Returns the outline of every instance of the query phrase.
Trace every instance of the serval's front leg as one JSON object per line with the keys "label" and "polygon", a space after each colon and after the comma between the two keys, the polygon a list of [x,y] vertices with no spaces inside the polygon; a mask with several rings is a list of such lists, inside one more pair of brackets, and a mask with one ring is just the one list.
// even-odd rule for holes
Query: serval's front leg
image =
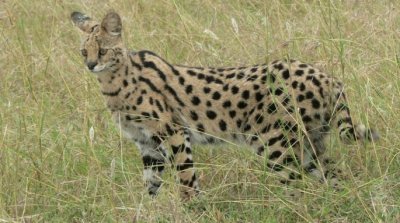
{"label": "serval's front leg", "polygon": [[144,167],[143,174],[143,178],[148,190],[149,195],[156,195],[162,183],[161,176],[163,172],[165,167],[165,163],[167,155],[166,150],[162,142],[161,138],[157,136],[152,136],[149,140],[136,142],[136,144],[140,149],[143,163]]}
{"label": "serval's front leg", "polygon": [[193,161],[189,134],[182,128],[175,130],[168,140],[170,145],[173,153],[172,159],[175,163],[176,168],[178,172],[178,175],[180,183],[180,187],[181,197],[185,200],[189,200],[199,192],[199,187],[198,182],[193,165]]}

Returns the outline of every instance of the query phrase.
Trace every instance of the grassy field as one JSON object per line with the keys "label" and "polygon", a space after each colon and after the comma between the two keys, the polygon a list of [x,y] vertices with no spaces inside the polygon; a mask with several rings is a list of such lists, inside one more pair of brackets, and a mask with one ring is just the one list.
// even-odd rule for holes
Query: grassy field
{"label": "grassy field", "polygon": [[[71,1],[53,0],[0,0],[0,222],[400,222],[400,50],[400,1],[350,0],[346,1],[300,0],[229,0],[180,1],[176,0],[75,0]],[[216,148],[195,147],[194,157],[200,176],[203,196],[186,204],[180,202],[173,170],[165,173],[165,183],[159,196],[153,200],[147,196],[141,177],[142,165],[139,155],[133,144],[124,139],[112,122],[101,95],[94,75],[86,71],[79,53],[80,34],[69,19],[70,13],[76,9],[100,20],[111,8],[123,16],[125,43],[134,50],[146,49],[154,51],[173,63],[201,66],[227,66],[255,64],[286,57],[297,58],[315,65],[345,82],[351,110],[355,120],[371,125],[380,132],[381,140],[375,143],[343,145],[334,134],[329,140],[329,152],[349,172],[342,191],[335,191],[310,179],[303,180],[298,188],[304,191],[304,196],[291,200],[284,197],[280,188],[268,181],[265,171],[251,152],[227,145]]]}

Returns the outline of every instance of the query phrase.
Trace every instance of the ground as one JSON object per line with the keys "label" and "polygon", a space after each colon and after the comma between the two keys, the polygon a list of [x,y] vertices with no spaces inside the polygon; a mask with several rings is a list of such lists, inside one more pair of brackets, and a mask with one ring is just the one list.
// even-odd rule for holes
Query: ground
{"label": "ground", "polygon": [[[400,2],[386,0],[380,1],[280,1],[276,0],[224,1],[123,0],[95,1],[90,0],[60,1],[0,0],[0,155],[0,222],[101,222],[367,222],[400,222],[400,122],[400,79],[398,75],[400,68]],[[372,126],[380,132],[381,140],[377,143],[344,145],[340,143],[336,133],[329,140],[329,153],[340,161],[340,165],[350,171],[341,191],[335,191],[310,179],[303,180],[297,186],[305,195],[295,200],[284,198],[280,185],[272,184],[263,164],[250,152],[229,144],[216,147],[195,147],[194,152],[203,192],[202,196],[186,204],[180,201],[173,172],[167,172],[164,187],[156,199],[148,198],[142,179],[142,165],[138,152],[131,143],[124,139],[113,123],[102,98],[96,78],[86,70],[79,53],[80,35],[68,17],[73,10],[82,11],[100,20],[110,8],[116,10],[122,17],[124,27],[123,34],[125,41],[130,48],[152,50],[172,63],[201,66],[233,66],[250,65],[287,57],[299,59],[313,64],[343,81],[354,119]]]}

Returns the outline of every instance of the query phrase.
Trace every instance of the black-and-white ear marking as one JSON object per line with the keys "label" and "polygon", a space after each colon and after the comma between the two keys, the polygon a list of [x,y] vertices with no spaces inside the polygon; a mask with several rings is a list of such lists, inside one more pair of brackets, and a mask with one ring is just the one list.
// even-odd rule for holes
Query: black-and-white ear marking
{"label": "black-and-white ear marking", "polygon": [[90,17],[80,12],[76,12],[76,11],[72,13],[71,14],[71,18],[75,24],[82,23],[88,20],[90,20]]}
{"label": "black-and-white ear marking", "polygon": [[107,33],[112,36],[120,36],[122,31],[122,24],[120,16],[117,13],[113,12],[109,12],[104,18],[101,24],[102,29]]}
{"label": "black-and-white ear marking", "polygon": [[93,27],[99,24],[93,21],[90,17],[80,12],[76,12],[76,11],[72,13],[71,14],[71,19],[78,28],[87,33],[91,33],[93,31]]}

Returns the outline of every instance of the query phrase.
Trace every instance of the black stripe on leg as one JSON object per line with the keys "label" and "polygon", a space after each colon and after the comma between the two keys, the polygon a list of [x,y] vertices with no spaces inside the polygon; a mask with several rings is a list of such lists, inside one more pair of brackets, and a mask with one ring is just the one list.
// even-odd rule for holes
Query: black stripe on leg
{"label": "black stripe on leg", "polygon": [[343,123],[347,123],[351,125],[352,123],[352,121],[350,117],[345,117],[345,118],[338,120],[337,125],[339,128]]}
{"label": "black stripe on leg", "polygon": [[192,180],[186,180],[180,179],[180,183],[183,185],[191,187],[193,187],[194,182],[197,180],[196,176],[194,173],[191,179]]}
{"label": "black stripe on leg", "polygon": [[178,153],[185,151],[185,146],[186,145],[182,144],[177,146],[171,145],[171,147],[174,155],[176,155]]}
{"label": "black stripe on leg", "polygon": [[176,171],[182,171],[193,167],[193,161],[191,159],[187,158],[183,164],[181,164],[177,165],[176,169],[178,170]]}
{"label": "black stripe on leg", "polygon": [[357,135],[356,137],[354,129],[353,127],[347,127],[349,128],[344,128],[339,131],[339,134],[341,137],[344,132],[345,136],[346,137],[349,139],[352,139],[353,140],[357,139]]}
{"label": "black stripe on leg", "polygon": [[343,111],[346,111],[348,113],[350,113],[350,111],[347,105],[343,103],[341,103],[337,106],[336,110],[337,112],[345,110]]}
{"label": "black stripe on leg", "polygon": [[160,159],[156,159],[148,155],[144,156],[143,155],[142,159],[144,166],[145,170],[146,169],[151,167],[153,170],[158,170],[156,171],[161,172],[164,170],[164,160]]}

